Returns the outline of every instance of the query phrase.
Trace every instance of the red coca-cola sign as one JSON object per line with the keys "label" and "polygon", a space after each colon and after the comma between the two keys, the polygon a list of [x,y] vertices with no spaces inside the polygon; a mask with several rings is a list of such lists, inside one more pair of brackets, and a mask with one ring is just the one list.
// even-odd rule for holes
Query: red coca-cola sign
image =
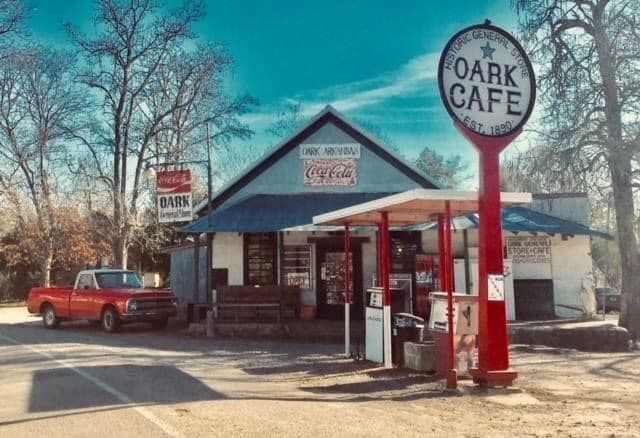
{"label": "red coca-cola sign", "polygon": [[187,193],[191,191],[191,174],[190,170],[180,170],[176,171],[161,171],[157,173],[157,183],[158,191],[164,193],[170,192],[173,193]]}
{"label": "red coca-cola sign", "polygon": [[309,186],[355,186],[357,183],[357,161],[354,159],[344,159],[340,160],[304,160],[304,185]]}

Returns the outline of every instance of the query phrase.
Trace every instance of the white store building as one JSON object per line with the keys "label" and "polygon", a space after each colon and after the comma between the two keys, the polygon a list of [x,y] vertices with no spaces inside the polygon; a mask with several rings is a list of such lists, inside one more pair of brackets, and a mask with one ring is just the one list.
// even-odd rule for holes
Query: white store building
{"label": "white store building", "polygon": [[[180,232],[209,237],[213,249],[207,258],[207,249],[184,246],[171,250],[171,287],[183,303],[209,303],[216,296],[206,289],[208,274],[212,291],[223,285],[252,286],[295,285],[300,287],[299,318],[341,319],[344,311],[344,241],[342,228],[312,226],[313,216],[417,188],[438,189],[438,183],[402,160],[372,136],[328,106],[296,133],[284,141],[213,196],[211,217],[208,221],[206,203],[198,208],[199,219],[181,228]],[[593,285],[590,239],[609,237],[588,228],[587,199],[579,194],[563,195],[534,195],[533,204],[503,209],[504,244],[512,287],[510,300],[507,290],[509,319],[540,319],[577,316],[593,311],[592,289]],[[428,224],[392,231],[391,260],[393,274],[411,276],[413,312],[426,313],[426,293],[438,289],[438,248],[436,226]],[[352,319],[362,319],[365,291],[378,276],[378,242],[376,229],[355,228],[352,232]],[[476,292],[477,216],[471,215],[454,219],[453,247],[455,260],[455,287],[458,292]],[[194,293],[194,257],[199,254],[199,290]]]}

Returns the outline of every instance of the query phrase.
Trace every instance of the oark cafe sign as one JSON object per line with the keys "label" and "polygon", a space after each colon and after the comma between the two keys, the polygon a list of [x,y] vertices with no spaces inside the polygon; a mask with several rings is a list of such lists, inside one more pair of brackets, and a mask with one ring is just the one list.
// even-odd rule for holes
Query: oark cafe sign
{"label": "oark cafe sign", "polygon": [[441,97],[446,108],[450,115],[461,124],[475,133],[486,137],[501,137],[506,136],[521,128],[527,121],[533,109],[535,98],[535,77],[530,61],[521,45],[506,31],[486,23],[465,28],[453,36],[447,44],[440,58],[438,73],[438,79]]}

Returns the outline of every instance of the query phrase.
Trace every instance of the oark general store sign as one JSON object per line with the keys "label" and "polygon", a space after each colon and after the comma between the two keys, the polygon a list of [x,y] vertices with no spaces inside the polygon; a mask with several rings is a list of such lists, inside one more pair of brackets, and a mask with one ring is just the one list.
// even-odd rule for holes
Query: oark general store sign
{"label": "oark general store sign", "polygon": [[158,221],[161,223],[166,223],[182,221],[189,221],[193,219],[192,208],[191,174],[190,170],[178,170],[176,171],[163,171],[157,173],[157,187]]}
{"label": "oark general store sign", "polygon": [[357,183],[357,161],[360,157],[360,144],[356,143],[347,143],[345,144],[304,144],[300,145],[300,157],[303,161],[304,185],[309,186],[355,186]]}

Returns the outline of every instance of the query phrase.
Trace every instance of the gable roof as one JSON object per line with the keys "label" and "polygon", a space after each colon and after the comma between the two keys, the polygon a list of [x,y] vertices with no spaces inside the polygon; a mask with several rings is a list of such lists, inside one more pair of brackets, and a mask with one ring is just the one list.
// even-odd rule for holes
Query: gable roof
{"label": "gable roof", "polygon": [[[212,209],[215,209],[248,184],[272,165],[292,150],[319,128],[325,124],[331,122],[362,144],[381,158],[409,177],[421,187],[439,189],[443,185],[419,170],[391,151],[379,140],[365,130],[349,120],[331,106],[327,106],[315,116],[304,126],[275,146],[256,162],[223,186],[212,198]],[[200,214],[207,206],[207,199],[195,207],[194,214]]]}

